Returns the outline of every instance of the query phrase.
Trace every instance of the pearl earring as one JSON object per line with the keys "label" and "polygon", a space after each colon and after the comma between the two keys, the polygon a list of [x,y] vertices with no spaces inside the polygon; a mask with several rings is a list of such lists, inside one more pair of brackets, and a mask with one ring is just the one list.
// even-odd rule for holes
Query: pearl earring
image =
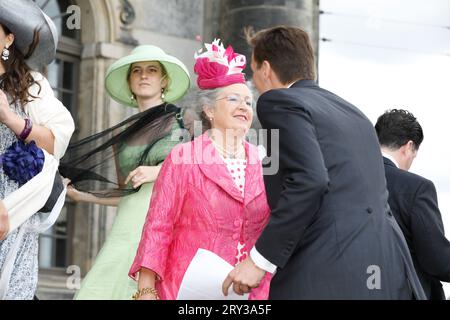
{"label": "pearl earring", "polygon": [[2,60],[6,61],[8,60],[10,55],[10,50],[9,52],[8,47],[5,47],[2,51]]}
{"label": "pearl earring", "polygon": [[165,98],[165,92],[164,94],[165,90],[163,89],[165,88],[161,89],[162,94],[161,95],[161,99],[164,100]]}

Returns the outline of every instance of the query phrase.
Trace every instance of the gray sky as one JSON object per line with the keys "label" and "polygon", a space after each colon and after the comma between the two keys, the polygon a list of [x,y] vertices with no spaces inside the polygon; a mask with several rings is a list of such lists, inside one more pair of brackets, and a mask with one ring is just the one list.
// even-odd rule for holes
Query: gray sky
{"label": "gray sky", "polygon": [[[357,106],[375,123],[378,116],[388,109],[401,108],[411,111],[418,119],[424,130],[425,138],[411,171],[421,175],[433,181],[438,191],[438,199],[448,238],[450,233],[450,148],[449,144],[450,130],[450,0],[321,0],[321,10],[329,13],[321,15],[320,37],[332,40],[320,43],[319,60],[319,80],[322,87],[335,93]],[[444,285],[448,297],[450,294],[450,285]]]}

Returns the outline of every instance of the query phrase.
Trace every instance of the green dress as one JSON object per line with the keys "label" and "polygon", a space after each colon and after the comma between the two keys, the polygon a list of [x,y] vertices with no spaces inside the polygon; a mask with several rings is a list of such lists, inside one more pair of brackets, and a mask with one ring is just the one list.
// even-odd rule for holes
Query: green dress
{"label": "green dress", "polygon": [[[139,191],[131,195],[123,197],[117,209],[117,215],[112,228],[104,244],[97,257],[93,266],[84,279],[81,285],[81,289],[76,294],[75,299],[80,300],[129,300],[137,289],[137,283],[128,277],[129,270],[135,257],[148,209],[154,183],[145,183]],[[145,165],[152,166],[161,165],[172,148],[181,141],[172,141],[170,134],[155,143],[148,155]],[[119,161],[122,172],[125,177],[136,168],[137,158],[145,148],[145,146],[126,146],[124,151],[120,154]],[[175,121],[171,132],[180,128],[179,122]]]}

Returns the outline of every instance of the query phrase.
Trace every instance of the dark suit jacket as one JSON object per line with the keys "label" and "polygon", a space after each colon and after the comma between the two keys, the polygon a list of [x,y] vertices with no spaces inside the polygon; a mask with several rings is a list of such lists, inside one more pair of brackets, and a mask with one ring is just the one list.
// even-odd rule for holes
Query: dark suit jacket
{"label": "dark suit jacket", "polygon": [[385,176],[382,157],[375,131],[371,123],[358,109],[334,94],[318,87],[312,80],[301,80],[288,89],[271,90],[261,95],[257,105],[258,116],[264,129],[279,129],[279,148],[267,146],[269,156],[279,155],[279,169],[277,174],[264,176],[269,203],[272,210],[270,221],[257,242],[256,249],[267,259],[279,267],[271,283],[270,299],[410,299],[413,291],[417,298],[425,298],[403,235],[389,210]]}
{"label": "dark suit jacket", "polygon": [[442,220],[438,205],[436,191],[432,182],[418,175],[397,168],[393,162],[384,157],[384,162],[389,198],[389,205],[407,241],[415,266],[418,275],[424,290],[429,299],[446,299],[440,281],[450,282],[450,242],[446,239]]}

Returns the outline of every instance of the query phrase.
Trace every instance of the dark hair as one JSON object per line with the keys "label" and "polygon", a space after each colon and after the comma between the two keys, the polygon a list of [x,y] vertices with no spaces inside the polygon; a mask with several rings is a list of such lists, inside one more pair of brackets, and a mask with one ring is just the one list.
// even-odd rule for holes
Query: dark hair
{"label": "dark hair", "polygon": [[398,149],[410,141],[413,141],[415,149],[418,150],[424,138],[423,131],[421,126],[413,115],[413,114],[405,110],[399,109],[393,109],[385,112],[383,115],[379,117],[375,126],[375,129],[377,133],[380,145],[394,150]]}
{"label": "dark hair", "polygon": [[[29,88],[35,84],[39,85],[39,93],[41,88],[39,83],[34,79],[31,73],[32,70],[25,61],[32,55],[39,42],[39,29],[35,29],[33,39],[27,53],[23,53],[18,49],[14,42],[9,48],[10,53],[9,58],[7,61],[0,60],[5,69],[5,73],[2,77],[3,81],[1,87],[3,91],[12,98],[12,104],[19,102],[22,107],[33,100],[30,98],[38,98],[29,93]],[[3,29],[5,34],[8,35],[12,33],[8,28],[0,24]]]}
{"label": "dark hair", "polygon": [[248,44],[253,47],[253,57],[259,69],[264,61],[268,61],[282,83],[286,84],[299,79],[316,80],[316,69],[314,52],[308,34],[303,30],[296,27],[278,26],[273,28],[262,30],[255,34],[251,28],[247,28],[245,32]]}

